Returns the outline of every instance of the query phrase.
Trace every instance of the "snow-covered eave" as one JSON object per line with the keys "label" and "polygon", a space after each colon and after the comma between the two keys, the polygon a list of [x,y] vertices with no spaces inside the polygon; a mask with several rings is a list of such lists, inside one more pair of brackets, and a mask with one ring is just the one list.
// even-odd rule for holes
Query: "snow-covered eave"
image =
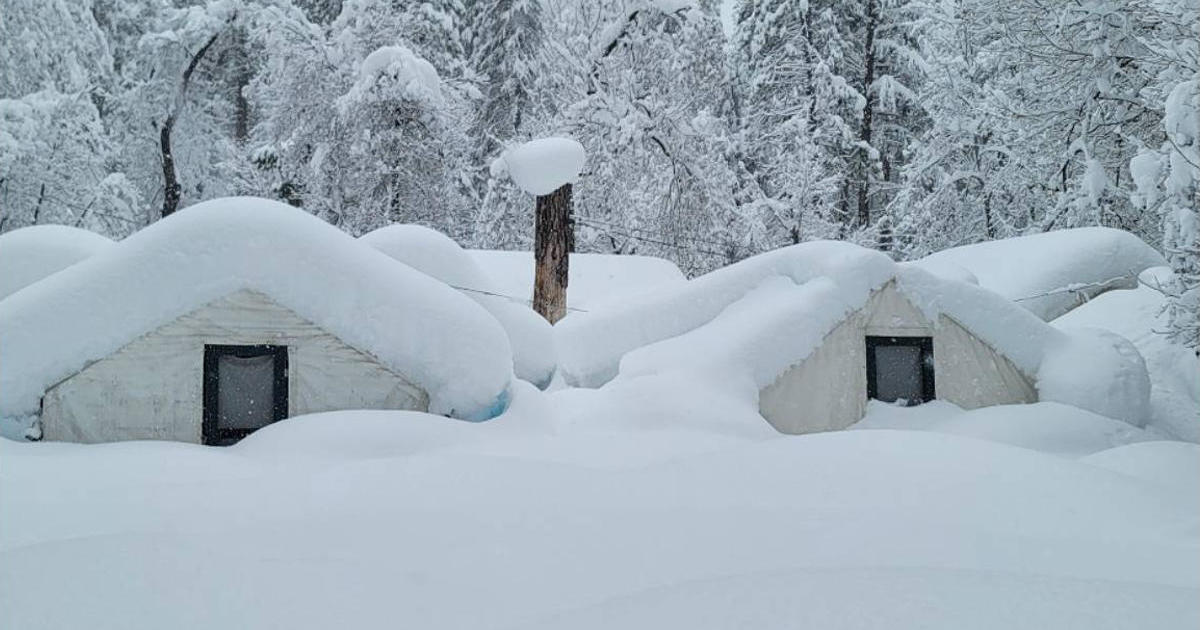
{"label": "snow-covered eave", "polygon": [[871,292],[893,277],[895,264],[884,254],[847,243],[834,241],[814,241],[769,252],[714,271],[675,287],[648,295],[619,309],[570,314],[555,326],[559,340],[560,364],[569,379],[586,386],[598,386],[618,375],[622,356],[629,352],[691,332],[713,322],[726,310],[774,276],[786,278],[796,286],[827,276],[840,287],[844,300],[864,304]]}
{"label": "snow-covered eave", "polygon": [[1059,332],[1035,315],[990,290],[964,282],[941,278],[923,269],[907,265],[898,265],[895,277],[895,286],[935,327],[943,315],[958,324],[1010,361],[1027,377],[1034,381],[1048,346],[1059,339]]}

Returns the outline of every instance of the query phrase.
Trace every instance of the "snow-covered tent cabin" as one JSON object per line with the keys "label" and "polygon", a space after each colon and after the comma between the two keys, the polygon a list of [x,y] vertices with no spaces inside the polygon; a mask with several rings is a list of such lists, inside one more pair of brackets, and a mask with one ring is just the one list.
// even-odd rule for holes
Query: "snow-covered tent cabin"
{"label": "snow-covered tent cabin", "polygon": [[484,309],[454,290],[394,260],[307,213],[276,202],[251,198],[229,198],[200,203],[154,224],[106,250],[0,302],[0,413],[7,436],[27,432],[51,441],[99,442],[132,439],[161,439],[222,445],[268,423],[298,414],[339,409],[414,409],[470,420],[490,419],[506,408],[512,371],[512,355],[503,329]]}
{"label": "snow-covered tent cabin", "polygon": [[556,328],[561,366],[567,381],[587,386],[672,372],[687,374],[700,387],[745,392],[764,418],[782,433],[802,433],[844,428],[861,419],[869,399],[912,404],[940,398],[966,408],[1044,400],[1063,402],[1138,424],[1144,423],[1149,388],[1144,363],[1130,343],[1108,332],[1065,334],[1000,296],[970,284],[941,278],[909,265],[896,264],[885,255],[846,243],[812,242],[770,252],[701,276],[674,290],[664,290],[621,309],[569,314]]}
{"label": "snow-covered tent cabin", "polygon": [[1149,268],[1167,264],[1160,254],[1133,234],[1113,228],[1088,227],[1054,231],[960,246],[932,254],[914,263],[933,273],[957,278],[970,277],[979,285],[1013,301],[1046,321],[1050,321],[1107,290],[1136,288],[1138,274]]}
{"label": "snow-covered tent cabin", "polygon": [[513,350],[515,374],[543,389],[549,385],[556,368],[552,329],[549,322],[532,310],[525,300],[506,296],[468,253],[451,238],[431,228],[409,224],[396,224],[377,229],[360,237],[361,241],[399,261],[462,292],[489,312],[505,329]]}
{"label": "snow-covered tent cabin", "polygon": [[89,257],[113,245],[113,241],[101,235],[80,228],[58,225],[36,225],[17,229],[0,235],[0,300],[20,289]]}

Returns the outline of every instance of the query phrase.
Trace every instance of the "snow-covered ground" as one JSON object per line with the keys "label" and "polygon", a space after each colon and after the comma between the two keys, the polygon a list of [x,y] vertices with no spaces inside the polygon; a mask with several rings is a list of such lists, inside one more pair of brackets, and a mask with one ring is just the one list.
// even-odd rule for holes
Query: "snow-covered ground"
{"label": "snow-covered ground", "polygon": [[0,441],[0,628],[660,628],[801,627],[872,628],[1196,628],[1200,620],[1200,446],[1166,441],[1119,422],[1053,403],[963,412],[946,403],[906,409],[874,404],[859,430],[801,436],[780,436],[736,402],[688,390],[685,384],[641,379],[590,390],[543,392],[521,385],[507,415],[476,425],[414,412],[341,412],[290,419],[225,449],[143,441],[93,446]]}

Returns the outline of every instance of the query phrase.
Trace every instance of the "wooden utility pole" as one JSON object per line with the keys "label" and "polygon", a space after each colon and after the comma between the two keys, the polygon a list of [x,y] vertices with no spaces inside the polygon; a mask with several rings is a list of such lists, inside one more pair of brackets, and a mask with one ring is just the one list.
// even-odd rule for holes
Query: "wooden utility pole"
{"label": "wooden utility pole", "polygon": [[535,233],[534,255],[535,259],[535,271],[533,309],[553,325],[565,315],[569,264],[569,254],[574,248],[574,237],[570,222],[572,207],[572,184],[568,183],[548,194],[536,197]]}

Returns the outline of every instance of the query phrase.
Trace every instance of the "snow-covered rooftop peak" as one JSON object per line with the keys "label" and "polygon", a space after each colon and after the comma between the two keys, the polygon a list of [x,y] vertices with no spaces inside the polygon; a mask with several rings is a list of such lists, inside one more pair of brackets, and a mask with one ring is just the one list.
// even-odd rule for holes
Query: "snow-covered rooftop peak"
{"label": "snow-covered rooftop peak", "polygon": [[491,175],[497,178],[508,175],[516,185],[529,194],[539,196],[548,194],[566,184],[577,182],[585,161],[585,152],[581,144],[572,139],[563,137],[549,137],[530,141],[504,151],[491,165]]}

